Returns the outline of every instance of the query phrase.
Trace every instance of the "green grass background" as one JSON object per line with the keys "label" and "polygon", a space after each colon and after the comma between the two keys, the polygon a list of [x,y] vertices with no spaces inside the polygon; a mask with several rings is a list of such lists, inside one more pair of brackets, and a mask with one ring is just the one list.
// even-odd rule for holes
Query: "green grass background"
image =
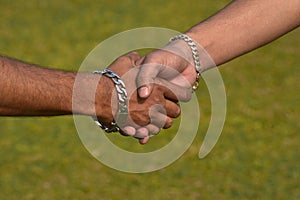
{"label": "green grass background", "polygon": [[[198,95],[202,111],[199,132],[193,144],[183,156],[170,166],[155,172],[144,174],[129,174],[116,171],[103,165],[90,155],[82,144],[78,136],[71,116],[48,118],[0,118],[0,199],[112,199],[222,199],[300,199],[300,133],[300,93],[300,72],[299,67],[300,57],[300,33],[298,29],[268,46],[228,63],[220,68],[225,83],[228,100],[228,110],[225,127],[219,141],[209,156],[202,160],[197,157],[210,117],[210,107],[209,96],[204,84],[199,88]],[[230,0],[181,0],[173,1],[169,0],[113,1],[104,0],[98,1],[61,1],[57,0],[47,1],[20,1],[0,0],[0,54],[16,58],[48,67],[74,71],[78,69],[85,56],[101,41],[119,32],[138,27],[151,26],[164,27],[180,31],[184,31],[193,25],[209,16],[227,4]],[[169,141],[174,134],[171,130],[153,138],[147,146],[140,146],[135,140],[113,135],[125,145],[129,145],[136,149],[154,148]]]}

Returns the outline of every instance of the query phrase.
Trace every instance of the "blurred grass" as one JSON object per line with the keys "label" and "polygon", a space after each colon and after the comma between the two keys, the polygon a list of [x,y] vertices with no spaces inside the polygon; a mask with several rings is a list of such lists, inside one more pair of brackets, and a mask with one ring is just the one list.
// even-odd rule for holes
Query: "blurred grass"
{"label": "blurred grass", "polygon": [[[204,85],[199,89],[198,94],[202,112],[199,132],[195,141],[188,151],[177,161],[169,167],[156,172],[145,174],[129,174],[118,172],[101,164],[86,151],[78,137],[71,117],[39,118],[0,118],[0,199],[215,199],[300,199],[299,183],[300,177],[299,140],[300,97],[299,72],[300,33],[298,29],[279,40],[257,51],[235,60],[220,68],[224,79],[228,100],[228,114],[222,136],[210,155],[203,160],[199,160],[197,156],[210,117],[209,96]],[[100,42],[112,35],[128,29],[147,26],[157,26],[183,31],[222,8],[230,1],[192,0],[188,2],[182,0],[174,1],[143,0],[139,1],[56,1],[16,1],[0,0],[0,53],[26,61],[65,70],[77,70],[85,56]],[[139,146],[135,141],[128,138],[120,138],[125,146],[130,145],[137,149],[150,149],[166,143],[173,135],[171,130],[153,138],[148,147]]]}

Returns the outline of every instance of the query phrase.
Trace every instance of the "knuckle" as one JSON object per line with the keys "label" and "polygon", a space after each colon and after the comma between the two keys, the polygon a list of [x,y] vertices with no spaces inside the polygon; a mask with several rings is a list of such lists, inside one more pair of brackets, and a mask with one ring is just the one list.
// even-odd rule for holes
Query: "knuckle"
{"label": "knuckle", "polygon": [[150,122],[150,117],[148,113],[147,114],[140,112],[138,113],[130,113],[130,116],[133,123],[137,126],[143,126],[141,127],[148,125]]}
{"label": "knuckle", "polygon": [[[162,104],[160,103],[162,102],[160,96],[156,95],[153,97],[153,102],[158,104]],[[159,109],[158,105],[156,109]]]}
{"label": "knuckle", "polygon": [[164,126],[165,129],[167,129],[171,127],[173,123],[174,122],[170,119],[168,117]]}
{"label": "knuckle", "polygon": [[187,90],[183,93],[181,101],[186,102],[190,101],[192,98],[192,93],[188,90]]}
{"label": "knuckle", "polygon": [[153,134],[155,135],[159,133],[160,132],[160,128],[159,128],[155,126],[155,128],[153,128],[152,133]]}
{"label": "knuckle", "polygon": [[149,53],[145,58],[145,63],[144,61],[145,65],[147,62],[147,64],[152,63],[154,63],[160,60],[160,56],[156,56],[155,53],[156,55],[156,51]]}
{"label": "knuckle", "polygon": [[129,57],[127,56],[122,56],[118,58],[115,60],[118,62],[128,62],[129,61]]}
{"label": "knuckle", "polygon": [[178,106],[175,112],[175,117],[179,117],[181,113],[181,108]]}

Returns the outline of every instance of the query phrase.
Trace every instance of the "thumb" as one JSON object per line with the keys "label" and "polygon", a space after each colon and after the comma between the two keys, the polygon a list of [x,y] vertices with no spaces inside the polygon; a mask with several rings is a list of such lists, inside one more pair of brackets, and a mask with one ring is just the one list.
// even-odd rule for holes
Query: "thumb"
{"label": "thumb", "polygon": [[164,95],[167,99],[177,102],[175,101],[187,102],[191,100],[192,96],[192,92],[190,88],[183,87],[179,85],[173,83],[160,78],[157,78],[155,82],[163,88]]}
{"label": "thumb", "polygon": [[143,98],[147,98],[151,93],[153,89],[153,84],[155,79],[159,73],[161,69],[161,66],[158,64],[143,64],[140,68],[139,72],[137,76],[136,82],[137,84],[139,97]]}
{"label": "thumb", "polygon": [[146,56],[142,57],[135,62],[136,67],[137,66],[141,66],[145,59],[145,57]]}

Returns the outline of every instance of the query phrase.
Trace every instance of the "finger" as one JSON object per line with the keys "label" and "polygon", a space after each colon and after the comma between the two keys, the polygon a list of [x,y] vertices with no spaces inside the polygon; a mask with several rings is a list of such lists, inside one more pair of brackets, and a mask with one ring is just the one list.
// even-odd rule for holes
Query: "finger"
{"label": "finger", "polygon": [[178,101],[187,102],[191,100],[192,96],[192,90],[189,88],[182,87],[180,86],[163,79],[159,78],[156,78],[155,83],[156,83],[162,87],[163,87],[164,95],[167,98],[174,101]]}
{"label": "finger", "polygon": [[173,120],[171,118],[167,117],[166,120],[166,122],[163,128],[166,129],[170,128],[172,126],[173,122]]}
{"label": "finger", "polygon": [[142,128],[146,128],[148,131],[148,136],[151,136],[149,137],[156,135],[160,132],[161,129],[158,127],[152,124],[149,124],[146,126]]}
{"label": "finger", "polygon": [[128,72],[128,70],[135,68],[135,62],[141,58],[141,56],[136,52],[132,52],[125,55],[118,57],[108,68],[115,72],[116,73],[121,77]]}
{"label": "finger", "polygon": [[136,133],[136,129],[135,128],[130,126],[125,126],[127,127],[122,128],[121,133],[122,131],[121,135],[123,133],[125,135],[130,136],[134,136]]}
{"label": "finger", "polygon": [[151,124],[152,124],[160,128],[164,128],[166,129],[171,127],[173,122],[171,118],[160,112],[156,112],[152,114],[150,114],[151,116]]}
{"label": "finger", "polygon": [[149,142],[150,138],[149,136],[146,137],[142,139],[139,139],[139,143],[143,145]]}
{"label": "finger", "polygon": [[[153,83],[155,78],[159,73],[161,69],[161,65],[155,64],[145,64],[141,66],[136,80],[138,89],[138,93],[141,98],[146,98],[151,94],[153,87]],[[146,63],[146,58],[145,61]]]}
{"label": "finger", "polygon": [[166,109],[167,116],[171,117],[172,118],[176,118],[180,115],[181,111],[180,106],[172,101],[168,100],[166,100],[165,111]]}
{"label": "finger", "polygon": [[137,130],[137,134],[140,136],[144,136],[142,137],[144,138],[148,136],[150,136],[150,137],[159,133],[160,132],[160,128],[152,124],[148,124],[147,126],[140,128]]}
{"label": "finger", "polygon": [[151,93],[153,89],[153,84],[146,84],[148,85],[144,85],[138,88],[138,93],[140,98],[145,98],[149,97],[149,96]]}
{"label": "finger", "polygon": [[140,128],[137,130],[135,135],[133,136],[138,139],[142,139],[149,136],[149,134],[148,130],[144,127]]}
{"label": "finger", "polygon": [[143,61],[144,63],[145,57],[145,56],[141,58],[135,62],[136,66],[138,66],[142,65]]}
{"label": "finger", "polygon": [[136,62],[141,59],[141,55],[140,57],[139,53],[135,52],[131,52],[127,54],[126,53],[125,57],[128,57],[131,61],[134,66],[136,66]]}
{"label": "finger", "polygon": [[141,128],[140,128],[137,130],[135,135],[133,136],[136,138],[144,138],[148,136],[149,136],[149,132],[147,128],[143,127]]}
{"label": "finger", "polygon": [[188,88],[190,88],[194,83],[196,79],[197,75],[196,71],[194,67],[195,66],[190,65],[189,64],[187,68],[182,72],[176,76],[171,80],[168,81],[175,83],[181,83],[181,86]]}

